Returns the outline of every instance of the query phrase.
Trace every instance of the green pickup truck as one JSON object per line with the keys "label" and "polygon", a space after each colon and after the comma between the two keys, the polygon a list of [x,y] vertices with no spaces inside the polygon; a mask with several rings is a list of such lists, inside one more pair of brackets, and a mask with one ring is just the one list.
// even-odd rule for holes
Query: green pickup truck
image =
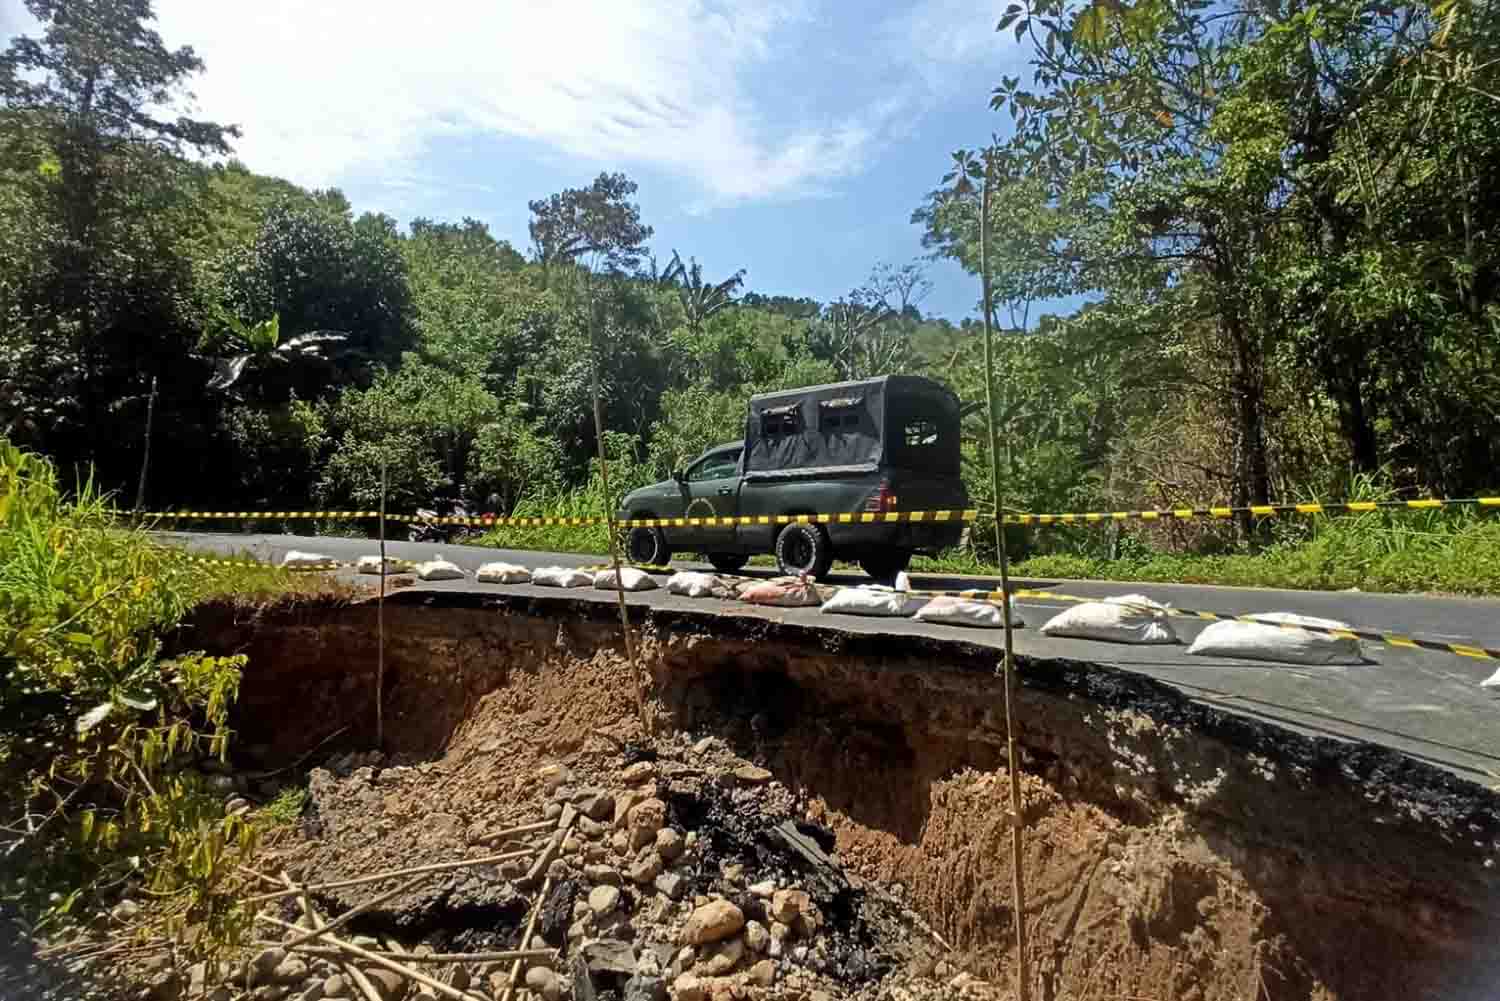
{"label": "green pickup truck", "polygon": [[[716,445],[671,479],[633,491],[623,499],[620,519],[705,518],[948,510],[959,511],[969,505],[960,474],[960,402],[936,381],[914,376],[883,377],[758,395],[750,399],[744,440]],[[965,526],[956,518],[943,522],[874,521],[846,523],[632,526],[626,539],[629,559],[644,564],[665,564],[677,552],[703,553],[721,571],[739,570],[754,554],[774,554],[782,573],[824,577],[835,557],[856,561],[875,579],[888,579],[907,566],[914,552],[932,552],[958,543]]]}

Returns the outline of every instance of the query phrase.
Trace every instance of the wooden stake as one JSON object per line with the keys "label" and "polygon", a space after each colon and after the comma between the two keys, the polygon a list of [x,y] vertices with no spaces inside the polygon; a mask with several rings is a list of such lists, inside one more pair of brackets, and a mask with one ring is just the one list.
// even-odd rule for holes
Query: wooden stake
{"label": "wooden stake", "polygon": [[475,858],[400,869],[344,880],[309,885],[245,898],[244,903],[250,904],[279,899],[305,892],[321,891],[367,884],[405,876],[458,869],[473,866],[499,863],[533,855],[531,849]]}
{"label": "wooden stake", "polygon": [[430,878],[433,873],[425,873],[392,890],[371,899],[347,911],[331,922],[320,926],[303,936],[283,944],[282,948],[291,949],[312,941],[348,923],[354,918],[389,900],[411,891]]}
{"label": "wooden stake", "polygon": [[535,886],[560,850],[562,843],[575,821],[579,811],[573,806],[569,804],[564,806],[563,811],[558,820],[556,832],[534,862],[520,882],[525,887]]}
{"label": "wooden stake", "polygon": [[1019,762],[1013,717],[1012,695],[1015,683],[1014,644],[1002,484],[999,467],[999,441],[996,423],[992,337],[992,294],[988,263],[989,212],[993,174],[993,156],[986,150],[981,196],[980,251],[986,396],[992,489],[997,527],[1002,598],[1001,605],[1004,632],[1003,681],[1008,769],[1010,782],[1010,808],[1017,821],[1011,826],[1013,881],[1013,906],[1015,913],[1017,957],[1017,996],[1020,1001],[1029,1001],[1029,975],[1026,943],[1023,832],[1020,819],[1023,815],[1019,774]]}
{"label": "wooden stake", "polygon": [[[520,943],[523,949],[529,946],[540,912],[546,901],[552,882],[550,874],[545,881],[534,902]],[[500,1001],[510,1001],[522,968],[522,960],[517,958],[513,963],[509,973],[506,990],[501,995]]]}
{"label": "wooden stake", "polygon": [[[343,963],[341,967],[367,1001],[383,1001],[381,994],[363,971],[353,964]],[[321,919],[306,893],[299,889],[298,893],[300,906],[306,920],[315,930],[324,926]],[[290,888],[297,889],[287,874],[282,872],[280,881]]]}
{"label": "wooden stake", "polygon": [[[417,964],[442,964],[500,962],[516,960],[543,959],[555,959],[558,955],[558,949],[517,949],[492,952],[460,953],[440,953],[422,954],[384,950],[374,950],[378,955]],[[265,940],[262,944],[290,950],[294,949],[305,954],[327,958],[336,957],[343,954],[340,950],[330,946],[285,944],[272,940]]]}
{"label": "wooden stake", "polygon": [[490,842],[506,838],[542,832],[555,829],[557,825],[555,821],[542,821],[533,824],[525,825],[485,834],[479,839],[484,842]]}
{"label": "wooden stake", "polygon": [[[367,950],[335,937],[328,936],[329,943],[341,951],[394,972],[456,1001],[485,1001],[478,995],[460,991],[417,970],[388,958],[381,954]],[[300,930],[297,926],[260,913],[256,919],[290,930]]]}
{"label": "wooden stake", "polygon": [[387,462],[383,454],[381,461],[379,536],[379,589],[377,603],[377,674],[376,695],[377,749],[383,748],[383,707],[384,649],[383,604],[386,588],[386,546],[385,541],[386,521]]}

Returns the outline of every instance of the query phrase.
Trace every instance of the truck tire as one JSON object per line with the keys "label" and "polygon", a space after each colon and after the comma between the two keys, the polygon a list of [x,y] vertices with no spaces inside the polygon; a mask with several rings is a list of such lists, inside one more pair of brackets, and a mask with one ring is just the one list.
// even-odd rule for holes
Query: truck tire
{"label": "truck tire", "polygon": [[881,583],[890,584],[898,573],[908,568],[912,555],[911,551],[902,549],[880,549],[869,552],[859,560],[860,565],[867,575]]}
{"label": "truck tire", "polygon": [[662,533],[659,528],[640,526],[632,527],[626,540],[626,554],[630,562],[647,565],[665,565],[672,559],[672,554]]}
{"label": "truck tire", "polygon": [[776,540],[775,553],[781,573],[787,575],[805,575],[817,580],[827,575],[832,563],[832,549],[828,536],[821,526],[816,524],[789,524],[783,528]]}
{"label": "truck tire", "polygon": [[726,573],[733,573],[743,568],[748,561],[749,557],[743,554],[709,554],[707,558],[709,563],[718,571]]}

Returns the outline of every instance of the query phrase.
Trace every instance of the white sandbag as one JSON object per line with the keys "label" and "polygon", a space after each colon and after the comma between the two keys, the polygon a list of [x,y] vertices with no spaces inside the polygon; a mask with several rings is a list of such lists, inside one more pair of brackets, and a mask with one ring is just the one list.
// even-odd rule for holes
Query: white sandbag
{"label": "white sandbag", "polygon": [[915,598],[904,592],[877,586],[860,586],[840,589],[820,607],[820,611],[825,613],[858,615],[880,617],[906,617],[911,615],[926,603],[926,599]]}
{"label": "white sandbag", "polygon": [[[916,621],[983,628],[998,629],[1004,626],[1002,609],[998,602],[993,602],[953,596],[939,596],[933,598],[915,612]],[[1018,628],[1024,626],[1013,596],[1010,601],[1012,626]]]}
{"label": "white sandbag", "polygon": [[[378,575],[382,573],[382,558],[378,555],[366,555],[358,558],[356,565],[357,573],[362,574]],[[384,574],[402,573],[406,565],[401,560],[390,556],[384,558]]]}
{"label": "white sandbag", "polygon": [[1500,669],[1497,669],[1491,676],[1480,683],[1480,686],[1488,688],[1495,687],[1500,687]]}
{"label": "white sandbag", "polygon": [[596,588],[608,590],[643,591],[659,587],[654,578],[644,571],[631,567],[622,567],[619,571],[619,579],[617,584],[616,571],[612,569],[602,570],[595,574],[592,585]]}
{"label": "white sandbag", "polygon": [[670,594],[681,595],[696,598],[710,596],[722,589],[722,584],[717,577],[709,573],[688,571],[680,571],[673,574],[667,581],[667,589]]}
{"label": "white sandbag", "polygon": [[594,576],[591,572],[575,568],[553,567],[536,568],[532,572],[532,581],[533,585],[570,588],[577,587],[586,587],[593,584]]}
{"label": "white sandbag", "polygon": [[1187,650],[1190,655],[1215,656],[1309,665],[1347,665],[1364,663],[1360,642],[1352,636],[1341,637],[1299,628],[1283,628],[1281,624],[1292,626],[1312,626],[1324,629],[1349,629],[1348,625],[1338,621],[1283,612],[1254,614],[1256,622],[1234,621],[1215,622],[1202,631]]}
{"label": "white sandbag", "polygon": [[1079,638],[1138,644],[1169,644],[1178,641],[1168,617],[1169,608],[1141,595],[1133,594],[1073,605],[1054,616],[1039,629],[1046,636]]}
{"label": "white sandbag", "polygon": [[416,572],[419,579],[426,581],[433,581],[457,579],[463,579],[466,575],[464,571],[455,564],[444,559],[440,554],[436,554],[432,560],[419,563],[416,567]]}
{"label": "white sandbag", "polygon": [[476,580],[480,582],[502,584],[515,584],[531,582],[532,577],[531,571],[522,566],[501,562],[491,562],[481,566],[476,573]]}
{"label": "white sandbag", "polygon": [[324,566],[336,562],[333,557],[327,555],[291,550],[285,554],[280,565],[282,568],[293,569],[304,569]]}
{"label": "white sandbag", "polygon": [[901,592],[908,592],[912,590],[908,574],[904,571],[900,571],[895,575],[894,582],[894,590]]}
{"label": "white sandbag", "polygon": [[822,604],[823,597],[815,583],[805,577],[781,577],[763,581],[745,582],[737,588],[737,599],[748,603],[774,607],[803,607]]}

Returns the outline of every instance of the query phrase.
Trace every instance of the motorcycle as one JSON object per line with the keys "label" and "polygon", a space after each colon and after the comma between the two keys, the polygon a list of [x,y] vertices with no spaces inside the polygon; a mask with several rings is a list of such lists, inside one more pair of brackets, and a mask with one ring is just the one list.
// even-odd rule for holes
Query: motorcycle
{"label": "motorcycle", "polygon": [[455,504],[448,516],[440,515],[437,510],[419,508],[416,512],[417,520],[409,525],[408,536],[409,541],[448,544],[459,544],[478,539],[485,531],[484,526],[477,524],[439,523],[438,519],[442,517],[455,518],[467,518],[474,517],[462,502]]}

